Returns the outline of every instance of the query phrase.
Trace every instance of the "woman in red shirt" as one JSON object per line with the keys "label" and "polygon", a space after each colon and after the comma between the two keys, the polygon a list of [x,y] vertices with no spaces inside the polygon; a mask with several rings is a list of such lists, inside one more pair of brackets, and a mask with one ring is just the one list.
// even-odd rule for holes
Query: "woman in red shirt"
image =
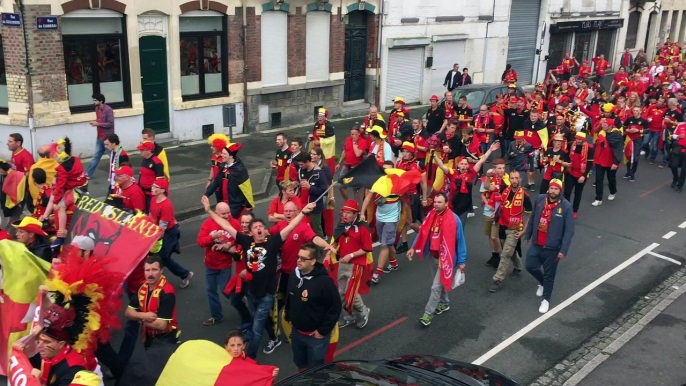
{"label": "woman in red shirt", "polygon": [[621,81],[625,80],[628,85],[628,74],[626,73],[626,69],[623,65],[619,67],[619,72],[614,75],[612,83],[610,88],[613,92],[617,89],[616,88]]}

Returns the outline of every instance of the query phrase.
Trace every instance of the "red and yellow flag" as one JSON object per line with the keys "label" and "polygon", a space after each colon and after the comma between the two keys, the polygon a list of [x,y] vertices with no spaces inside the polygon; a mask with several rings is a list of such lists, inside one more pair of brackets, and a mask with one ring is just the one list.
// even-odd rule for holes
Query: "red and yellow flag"
{"label": "red and yellow flag", "polygon": [[28,251],[24,244],[9,240],[0,240],[0,264],[2,268],[2,283],[0,287],[0,348],[0,375],[7,375],[10,350],[13,342],[29,334],[34,314],[35,306],[39,292],[39,286],[45,282],[51,265]]}
{"label": "red and yellow flag", "polygon": [[174,385],[179,386],[217,385],[236,385],[267,386],[272,385],[274,366],[259,365],[245,360],[234,358],[223,348],[212,342],[204,340],[191,340],[182,344],[169,359],[156,384],[160,386]]}

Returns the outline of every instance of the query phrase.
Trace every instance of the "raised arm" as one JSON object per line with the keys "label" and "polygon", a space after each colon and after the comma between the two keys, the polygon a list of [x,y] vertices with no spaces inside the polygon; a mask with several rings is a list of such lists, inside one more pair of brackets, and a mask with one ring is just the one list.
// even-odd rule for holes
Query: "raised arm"
{"label": "raised arm", "polygon": [[493,142],[487,151],[479,160],[473,167],[473,170],[478,174],[481,168],[488,158],[489,158],[493,151],[497,150],[500,148],[500,144],[498,141],[494,142]]}
{"label": "raised arm", "polygon": [[288,236],[301,222],[305,215],[309,214],[316,206],[316,202],[313,202],[304,207],[300,213],[292,220],[290,222],[280,233],[281,239],[285,240]]}
{"label": "raised arm", "polygon": [[450,171],[444,164],[440,158],[441,157],[438,157],[436,153],[433,153],[433,156],[437,166],[447,175],[451,172]]}
{"label": "raised arm", "polygon": [[234,238],[236,238],[237,231],[231,224],[216,213],[211,210],[210,203],[208,197],[203,195],[201,201],[203,205],[205,210],[220,227],[225,230]]}

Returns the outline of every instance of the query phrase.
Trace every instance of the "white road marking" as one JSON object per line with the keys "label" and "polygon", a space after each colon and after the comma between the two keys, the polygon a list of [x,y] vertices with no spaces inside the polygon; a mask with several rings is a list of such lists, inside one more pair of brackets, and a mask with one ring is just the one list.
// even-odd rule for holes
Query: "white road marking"
{"label": "white road marking", "polygon": [[657,243],[653,243],[637,253],[625,261],[579,291],[546,313],[536,319],[520,330],[471,363],[477,365],[481,365],[531,331],[535,328],[585,295],[609,279],[629,266],[660,245]]}
{"label": "white road marking", "polygon": [[662,237],[665,239],[669,239],[678,233],[674,231],[671,231],[669,232]]}
{"label": "white road marking", "polygon": [[678,265],[681,265],[681,262],[677,260],[667,257],[651,251],[651,252],[647,253],[649,254],[656,257],[660,258]]}
{"label": "white road marking", "polygon": [[683,222],[683,223],[678,226],[678,227],[682,229],[686,229],[686,222]]}

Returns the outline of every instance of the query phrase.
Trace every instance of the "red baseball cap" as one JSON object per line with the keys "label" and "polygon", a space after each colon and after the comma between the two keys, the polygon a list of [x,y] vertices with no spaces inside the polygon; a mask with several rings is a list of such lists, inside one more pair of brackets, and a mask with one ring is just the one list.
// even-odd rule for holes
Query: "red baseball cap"
{"label": "red baseball cap", "polygon": [[346,210],[344,211],[358,212],[360,211],[358,202],[354,200],[347,200],[344,205],[341,209],[341,211]]}
{"label": "red baseball cap", "polygon": [[432,95],[430,99],[430,101],[434,100],[438,101],[440,100],[437,95]]}
{"label": "red baseball cap", "polygon": [[126,165],[125,166],[121,166],[118,170],[115,171],[115,174],[120,175],[126,175],[130,177],[134,177],[134,173],[131,167]]}
{"label": "red baseball cap", "polygon": [[168,193],[169,187],[169,183],[166,179],[166,178],[161,177],[156,179],[155,180],[152,185],[155,186],[156,186],[164,190],[166,192],[164,193]]}
{"label": "red baseball cap", "polygon": [[149,150],[151,151],[155,149],[155,145],[154,142],[150,141],[142,141],[137,147],[137,149],[142,150]]}

